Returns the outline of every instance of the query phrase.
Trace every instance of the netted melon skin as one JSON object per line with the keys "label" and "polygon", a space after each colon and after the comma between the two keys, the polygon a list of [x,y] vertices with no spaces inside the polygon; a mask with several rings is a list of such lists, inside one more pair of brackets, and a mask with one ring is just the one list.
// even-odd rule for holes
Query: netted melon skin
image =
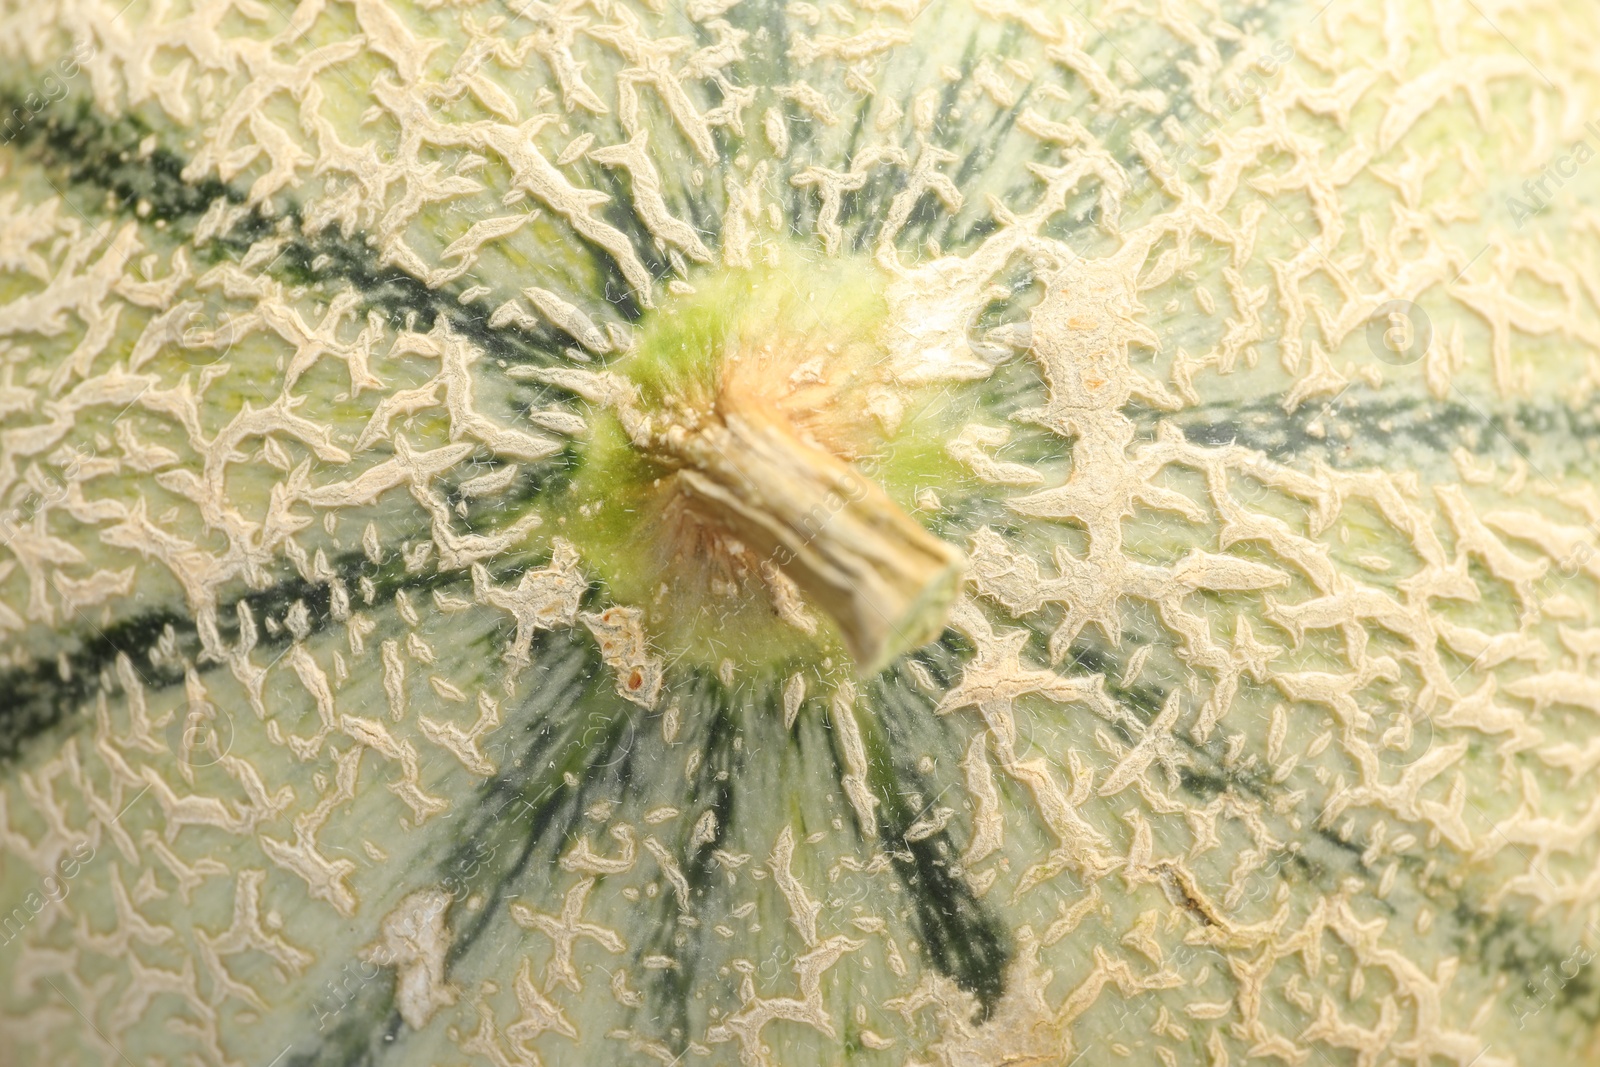
{"label": "netted melon skin", "polygon": [[[1600,338],[1596,12],[1585,5],[1346,0],[1323,3],[657,0],[162,4],[56,0],[0,8],[0,1059],[21,1064],[1162,1064],[1580,1065],[1600,1058],[1599,928],[1600,504],[1595,465]],[[645,483],[615,433],[614,376],[703,295],[750,287],[786,289],[773,343],[871,353],[847,415],[876,435],[852,460],[895,506],[960,555],[964,582],[939,639],[865,672],[793,584],[745,575],[722,626],[713,589],[688,623],[639,578],[657,529],[609,506]]]}

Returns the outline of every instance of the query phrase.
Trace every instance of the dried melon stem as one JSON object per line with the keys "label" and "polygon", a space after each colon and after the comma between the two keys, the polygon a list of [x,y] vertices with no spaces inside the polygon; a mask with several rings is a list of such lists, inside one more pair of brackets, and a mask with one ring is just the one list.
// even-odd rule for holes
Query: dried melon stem
{"label": "dried melon stem", "polygon": [[757,401],[740,404],[725,391],[708,417],[661,423],[626,406],[618,412],[633,444],[654,459],[676,469],[675,478],[703,522],[728,534],[759,559],[771,562],[836,623],[847,650],[864,673],[874,673],[902,653],[937,638],[961,583],[962,557],[956,549],[931,535],[858,470],[834,455],[805,441],[780,410]]}
{"label": "dried melon stem", "polygon": [[653,646],[667,657],[719,671],[814,668],[831,676],[837,652],[863,674],[879,670],[902,652],[937,639],[960,586],[964,557],[924,529],[909,509],[964,477],[944,444],[969,417],[949,391],[910,386],[894,378],[885,343],[894,331],[885,294],[888,278],[870,261],[845,257],[816,263],[792,248],[765,266],[709,271],[643,320],[633,346],[601,373],[570,369],[539,372],[542,379],[577,391],[599,409],[573,481],[550,517],[569,532],[614,601],[638,607]]}

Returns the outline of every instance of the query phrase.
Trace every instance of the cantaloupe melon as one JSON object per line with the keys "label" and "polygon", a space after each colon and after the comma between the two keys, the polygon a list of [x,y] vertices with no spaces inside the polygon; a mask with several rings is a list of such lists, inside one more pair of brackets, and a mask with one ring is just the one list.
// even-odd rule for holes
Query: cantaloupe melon
{"label": "cantaloupe melon", "polygon": [[1556,1067],[1600,1061],[1600,619],[1600,407],[1600,11],[1563,0],[793,0],[8,0],[0,18],[0,1060],[8,1064],[268,1065],[1203,1065]]}

